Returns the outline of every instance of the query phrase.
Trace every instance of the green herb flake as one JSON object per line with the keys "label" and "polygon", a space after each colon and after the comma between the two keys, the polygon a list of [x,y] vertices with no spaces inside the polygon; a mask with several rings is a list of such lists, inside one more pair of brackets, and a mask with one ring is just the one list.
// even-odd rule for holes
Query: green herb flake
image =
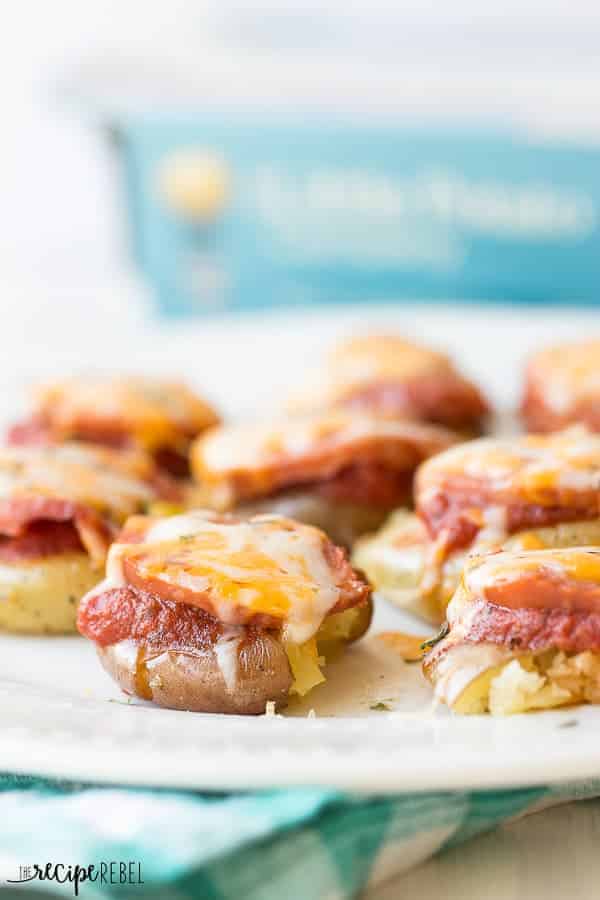
{"label": "green herb flake", "polygon": [[391,711],[391,707],[386,703],[380,701],[376,703],[371,705],[370,704],[370,709],[376,711]]}
{"label": "green herb flake", "polygon": [[440,641],[448,635],[450,627],[446,620],[442,626],[439,632],[433,637],[425,641],[420,645],[420,649],[424,650],[428,650],[432,648]]}

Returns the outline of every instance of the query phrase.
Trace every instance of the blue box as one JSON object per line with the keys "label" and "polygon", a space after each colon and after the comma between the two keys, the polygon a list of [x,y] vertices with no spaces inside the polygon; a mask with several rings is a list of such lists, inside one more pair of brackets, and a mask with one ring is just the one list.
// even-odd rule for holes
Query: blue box
{"label": "blue box", "polygon": [[405,298],[459,299],[594,304],[600,300],[600,147],[531,137],[518,131],[414,128],[369,124],[266,122],[197,114],[187,117],[127,118],[118,129],[137,261],[155,288],[159,309],[169,315],[354,300],[395,301]]}

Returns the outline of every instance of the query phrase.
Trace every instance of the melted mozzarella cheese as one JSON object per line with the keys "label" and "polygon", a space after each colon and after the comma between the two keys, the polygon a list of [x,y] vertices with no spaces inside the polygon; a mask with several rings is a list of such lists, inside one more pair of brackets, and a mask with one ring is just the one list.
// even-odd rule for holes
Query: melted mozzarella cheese
{"label": "melted mozzarella cheese", "polygon": [[336,347],[328,360],[330,371],[341,380],[358,383],[375,379],[403,379],[439,371],[447,371],[451,366],[449,359],[441,353],[408,341],[396,335],[371,335],[347,340]]}
{"label": "melted mozzarella cheese", "polygon": [[239,670],[239,647],[242,639],[242,635],[239,629],[231,629],[231,631],[226,633],[218,640],[214,646],[214,651],[217,663],[226,686],[228,692],[232,693],[236,690],[237,686]]}
{"label": "melted mozzarella cheese", "polygon": [[541,385],[545,403],[558,415],[566,414],[579,400],[598,397],[600,393],[600,341],[592,340],[550,347],[537,354],[531,361],[529,368],[529,377]]}
{"label": "melted mozzarella cheese", "polygon": [[277,516],[258,516],[243,522],[215,521],[212,513],[197,511],[164,519],[151,526],[141,543],[128,545],[116,543],[110,548],[107,566],[107,579],[99,590],[125,585],[123,561],[135,558],[139,576],[208,595],[217,616],[226,622],[233,606],[252,613],[266,614],[280,620],[287,640],[300,644],[314,636],[325,617],[336,604],[339,594],[331,569],[324,555],[324,535],[316,529],[298,524]]}
{"label": "melted mozzarella cheese", "polygon": [[437,490],[440,479],[450,478],[454,475],[465,475],[492,485],[499,490],[509,488],[522,493],[524,498],[534,502],[542,502],[546,491],[556,488],[577,491],[600,489],[600,435],[594,435],[581,428],[572,428],[560,433],[544,436],[521,436],[503,439],[485,438],[465,443],[449,449],[424,463],[419,473],[419,495],[421,500]]}
{"label": "melted mozzarella cheese", "polygon": [[24,447],[4,448],[0,450],[0,499],[11,499],[26,494],[33,494],[81,503],[102,511],[109,511],[119,523],[157,497],[155,492],[142,478],[148,474],[149,460],[136,454],[122,454],[108,449],[66,444],[58,447]]}
{"label": "melted mozzarella cheese", "polygon": [[410,379],[434,373],[447,373],[453,371],[452,363],[446,356],[428,348],[409,342],[397,335],[370,335],[347,340],[336,346],[323,367],[317,370],[304,387],[290,398],[288,408],[293,411],[307,411],[334,406],[354,391],[370,384],[385,381],[396,381],[401,383]]}
{"label": "melted mozzarella cheese", "polygon": [[255,472],[277,463],[289,463],[326,454],[328,458],[337,453],[348,453],[355,445],[358,451],[368,442],[388,441],[395,447],[396,469],[400,467],[402,442],[405,442],[407,464],[414,460],[414,445],[438,442],[446,446],[450,437],[443,429],[406,422],[378,419],[370,416],[346,414],[342,412],[270,423],[232,425],[215,429],[196,443],[192,460],[198,476],[210,480],[240,471]]}
{"label": "melted mozzarella cheese", "polygon": [[216,423],[218,419],[214,411],[181,382],[145,377],[79,377],[43,385],[37,392],[37,408],[57,429],[75,430],[83,422],[101,427],[104,422],[109,429],[115,426],[131,433],[141,445],[149,449],[173,442],[181,431],[194,433]]}
{"label": "melted mozzarella cheese", "polygon": [[468,592],[473,596],[485,597],[486,587],[517,580],[530,571],[551,572],[557,577],[572,580],[590,582],[600,585],[600,548],[590,547],[578,547],[574,548],[530,550],[526,551],[505,551],[484,557],[476,558],[467,565],[464,576],[464,584]]}

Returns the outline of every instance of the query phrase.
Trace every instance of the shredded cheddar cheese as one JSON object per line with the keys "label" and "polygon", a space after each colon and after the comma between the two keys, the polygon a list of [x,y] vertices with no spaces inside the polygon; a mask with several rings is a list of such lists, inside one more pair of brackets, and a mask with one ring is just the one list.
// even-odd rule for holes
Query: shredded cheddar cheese
{"label": "shredded cheddar cheese", "polygon": [[131,452],[124,453],[104,448],[84,446],[77,444],[66,444],[58,447],[13,447],[0,449],[0,499],[12,499],[28,495],[74,501],[107,513],[117,522],[122,522],[128,516],[141,510],[156,498],[156,492],[146,480],[151,473],[152,464],[145,455]]}
{"label": "shredded cheddar cheese", "polygon": [[423,463],[418,476],[418,501],[426,502],[428,495],[437,491],[454,477],[461,479],[472,479],[485,485],[491,491],[501,495],[506,492],[531,504],[555,505],[558,499],[564,504],[574,500],[582,492],[600,490],[600,435],[595,435],[578,426],[556,434],[519,436],[502,439],[484,438],[452,447]]}
{"label": "shredded cheddar cheese", "polygon": [[100,589],[125,583],[124,563],[134,564],[139,580],[169,585],[176,591],[181,589],[208,596],[216,615],[227,621],[227,610],[237,609],[254,614],[265,614],[279,621],[284,630],[284,638],[299,645],[313,637],[325,617],[335,605],[340,594],[323,552],[325,537],[319,530],[275,516],[259,516],[247,521],[217,522],[210,513],[197,511],[161,520],[151,526],[140,543],[127,544],[115,543],[110,550],[107,568],[107,582]]}
{"label": "shredded cheddar cheese", "polygon": [[187,439],[219,421],[212,407],[196,396],[184,383],[143,377],[78,377],[45,384],[37,390],[35,399],[37,411],[47,419],[54,430],[66,437],[76,436],[87,427],[125,433],[140,447],[150,451],[163,446],[178,447],[183,441],[183,450]]}
{"label": "shredded cheddar cheese", "polygon": [[448,357],[434,350],[408,341],[397,335],[369,335],[351,338],[334,347],[322,367],[318,368],[308,383],[291,397],[288,406],[294,413],[336,406],[348,395],[362,386],[377,381],[402,381],[427,375],[451,373],[455,370]]}

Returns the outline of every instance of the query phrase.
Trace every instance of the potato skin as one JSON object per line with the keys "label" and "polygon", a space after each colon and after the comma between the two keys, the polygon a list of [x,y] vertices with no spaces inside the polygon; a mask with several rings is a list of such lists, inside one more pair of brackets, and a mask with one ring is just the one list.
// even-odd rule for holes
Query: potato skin
{"label": "potato skin", "polygon": [[365,602],[338,613],[331,614],[325,619],[315,637],[320,655],[328,659],[336,655],[346,646],[360,640],[368,630],[371,624],[374,612],[373,599],[371,595]]}
{"label": "potato skin", "polygon": [[75,624],[79,600],[101,579],[101,573],[94,569],[86,552],[71,552],[35,559],[28,559],[14,563],[0,562],[0,629],[12,632],[34,634],[62,634],[76,632]]}
{"label": "potato skin", "polygon": [[277,514],[292,518],[303,523],[321,528],[334,543],[350,549],[360,536],[378,529],[389,515],[389,509],[347,502],[337,502],[322,496],[314,491],[298,489],[282,492],[275,496],[246,502],[236,507],[235,512],[243,517],[259,514]]}
{"label": "potato skin", "polygon": [[293,678],[282,642],[273,633],[258,630],[249,632],[239,639],[239,644],[228,651],[237,659],[229,673],[220,663],[214,647],[209,650],[167,650],[149,645],[136,645],[129,641],[96,649],[103,666],[125,693],[134,695],[166,708],[200,712],[251,715],[264,714],[267,702],[272,701],[278,708],[285,707]]}

